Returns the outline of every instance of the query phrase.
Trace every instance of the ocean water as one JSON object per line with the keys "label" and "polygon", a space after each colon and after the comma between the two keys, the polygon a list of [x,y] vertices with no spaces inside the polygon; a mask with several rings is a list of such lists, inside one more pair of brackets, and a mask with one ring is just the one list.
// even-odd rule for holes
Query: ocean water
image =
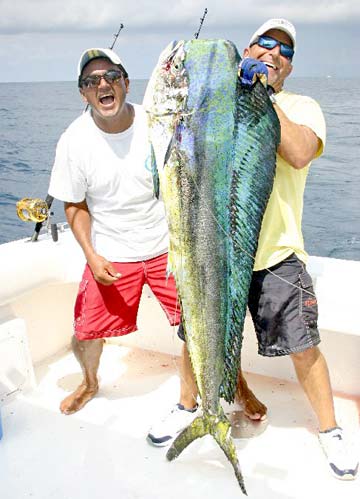
{"label": "ocean water", "polygon": [[[306,249],[310,254],[345,259],[360,260],[360,167],[359,163],[360,151],[360,83],[354,79],[343,80],[330,78],[290,78],[287,83],[287,89],[315,98],[321,104],[327,124],[327,145],[324,155],[314,162],[310,170],[306,189],[303,225]],[[85,109],[74,82],[53,82],[49,83],[0,83],[0,244],[32,235],[35,224],[21,222],[16,215],[16,202],[23,197],[46,197],[47,191],[57,141],[61,132]],[[141,103],[147,80],[132,80],[129,98],[132,102]],[[62,202],[53,201],[54,221],[64,221]]]}

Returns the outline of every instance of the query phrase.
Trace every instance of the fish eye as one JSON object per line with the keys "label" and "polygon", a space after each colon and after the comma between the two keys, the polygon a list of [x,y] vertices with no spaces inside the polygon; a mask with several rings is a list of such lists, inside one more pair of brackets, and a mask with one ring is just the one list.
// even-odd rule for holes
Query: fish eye
{"label": "fish eye", "polygon": [[181,60],[177,59],[175,61],[174,59],[170,67],[171,73],[175,75],[179,74],[182,70],[184,66],[183,62]]}

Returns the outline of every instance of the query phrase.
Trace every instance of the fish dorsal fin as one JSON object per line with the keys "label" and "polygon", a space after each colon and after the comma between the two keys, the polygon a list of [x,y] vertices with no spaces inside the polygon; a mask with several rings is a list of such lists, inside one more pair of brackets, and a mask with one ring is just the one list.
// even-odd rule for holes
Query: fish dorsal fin
{"label": "fish dorsal fin", "polygon": [[236,390],[238,372],[240,364],[243,330],[249,291],[259,235],[263,216],[272,188],[276,162],[276,152],[280,138],[280,128],[279,121],[263,85],[258,80],[250,91],[238,88],[236,122],[234,133],[234,150],[233,167],[230,192],[230,272],[229,289],[230,295],[229,320],[229,327],[225,341],[225,356],[224,377],[221,389],[221,394],[227,402],[233,402]]}

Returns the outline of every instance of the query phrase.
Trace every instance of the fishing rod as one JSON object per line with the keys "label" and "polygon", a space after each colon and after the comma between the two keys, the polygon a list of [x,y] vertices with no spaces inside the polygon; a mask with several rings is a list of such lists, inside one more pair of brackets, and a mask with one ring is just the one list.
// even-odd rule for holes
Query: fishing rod
{"label": "fishing rod", "polygon": [[[111,49],[112,50],[122,29],[124,28],[124,24],[122,23],[121,23],[117,32],[117,33],[113,35],[114,37],[113,43],[110,45],[109,49]],[[83,113],[84,113],[88,110],[89,106],[89,104],[87,103],[84,109]]]}
{"label": "fishing rod", "polygon": [[[20,219],[24,221],[29,221],[36,222],[35,228],[30,240],[32,242],[36,242],[44,222],[49,219],[54,214],[50,210],[55,197],[47,194],[45,201],[38,199],[24,198],[17,203],[17,213]],[[117,32],[113,35],[114,37],[113,41],[109,48],[112,50],[116,43],[121,31],[124,27],[124,23],[121,23]],[[58,240],[57,224],[49,224],[49,226],[53,240],[56,241]],[[85,109],[85,111],[87,110],[88,104]]]}
{"label": "fishing rod", "polygon": [[200,32],[206,16],[208,11],[206,7],[204,11],[203,17],[200,18],[200,23],[198,31],[194,34],[194,38],[197,39],[198,39]]}
{"label": "fishing rod", "polygon": [[125,24],[121,23],[118,30],[116,34],[112,35],[114,36],[114,38],[113,42],[109,48],[112,49],[113,49],[114,46],[121,31],[124,27],[124,25]]}

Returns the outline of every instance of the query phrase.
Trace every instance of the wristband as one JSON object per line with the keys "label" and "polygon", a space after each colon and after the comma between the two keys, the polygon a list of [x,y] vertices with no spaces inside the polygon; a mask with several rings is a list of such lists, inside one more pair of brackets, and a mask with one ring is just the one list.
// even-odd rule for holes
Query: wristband
{"label": "wristband", "polygon": [[273,105],[276,104],[277,104],[277,100],[275,94],[271,94],[269,97]]}

